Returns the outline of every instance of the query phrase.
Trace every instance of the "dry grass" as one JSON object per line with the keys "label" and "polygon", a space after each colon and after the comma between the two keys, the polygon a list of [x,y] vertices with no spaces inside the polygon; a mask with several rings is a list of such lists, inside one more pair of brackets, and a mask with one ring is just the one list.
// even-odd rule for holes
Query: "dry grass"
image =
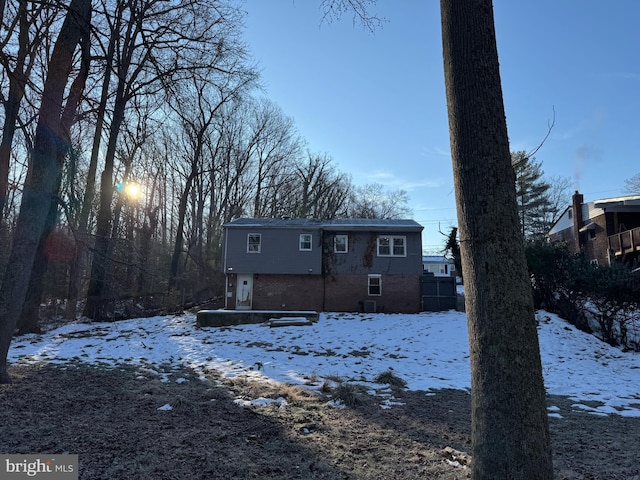
{"label": "dry grass", "polygon": [[[367,394],[363,388],[337,378],[326,381],[325,393],[311,392],[299,386],[257,383],[248,379],[224,379],[209,371],[204,382],[191,371],[165,369],[169,382],[147,369],[130,366],[116,369],[97,368],[79,364],[65,367],[42,366],[12,367],[13,385],[0,385],[0,453],[77,453],[80,459],[80,480],[221,479],[312,479],[339,480],[422,479],[447,480],[468,478],[470,457],[470,396],[464,391],[446,390],[427,395],[423,392],[393,391],[400,404],[387,410],[379,407],[383,399]],[[640,474],[636,453],[640,450],[640,419],[594,416],[570,409],[574,400],[554,396],[550,401],[561,408],[564,419],[550,419],[557,479],[637,479]],[[251,399],[260,397],[287,399],[286,407],[276,404],[243,408],[233,403],[236,398]],[[339,397],[350,399],[351,408],[332,408],[327,400]],[[381,379],[390,384],[397,381],[385,372]],[[174,409],[161,412],[158,407],[170,404]]]}
{"label": "dry grass", "polygon": [[401,390],[407,388],[407,382],[403,379],[399,377],[391,370],[386,371],[381,373],[374,378],[374,382],[380,384],[387,384],[392,388]]}

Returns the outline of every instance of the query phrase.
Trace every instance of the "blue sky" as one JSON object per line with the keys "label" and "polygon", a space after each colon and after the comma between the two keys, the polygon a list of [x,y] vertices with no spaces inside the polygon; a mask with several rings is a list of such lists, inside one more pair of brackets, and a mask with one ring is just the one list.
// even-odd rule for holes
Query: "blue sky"
{"label": "blue sky", "polygon": [[[351,175],[355,184],[381,183],[391,189],[405,189],[409,194],[413,218],[424,226],[423,248],[431,253],[441,249],[445,239],[437,230],[448,231],[456,222],[443,70],[438,0],[380,0],[373,11],[389,21],[372,35],[346,16],[339,22],[321,23],[320,0],[242,0],[246,15],[245,40],[261,71],[266,94],[292,118],[311,151],[330,155],[339,169]],[[590,200],[621,195],[624,181],[640,171],[638,160],[638,135],[640,131],[640,29],[636,28],[640,13],[640,3],[636,0],[605,2],[598,0],[493,0],[505,106],[511,149],[531,151],[542,141],[555,114],[555,124],[547,141],[536,155],[548,177],[564,176]]]}

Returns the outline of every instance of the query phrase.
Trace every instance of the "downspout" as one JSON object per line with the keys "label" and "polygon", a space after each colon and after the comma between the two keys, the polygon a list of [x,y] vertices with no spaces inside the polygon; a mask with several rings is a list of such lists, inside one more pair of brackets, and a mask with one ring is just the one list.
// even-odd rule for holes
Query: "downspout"
{"label": "downspout", "polygon": [[326,311],[325,310],[326,302],[326,284],[325,265],[325,261],[324,238],[324,231],[321,227],[319,230],[321,254],[321,271],[320,273],[322,277],[322,312]]}
{"label": "downspout", "polygon": [[228,227],[223,227],[224,244],[223,251],[224,251],[223,256],[223,267],[225,275],[225,293],[224,291],[225,298],[224,303],[225,309],[228,309],[228,304],[229,295],[228,297],[229,282],[227,266],[227,254],[228,232]]}

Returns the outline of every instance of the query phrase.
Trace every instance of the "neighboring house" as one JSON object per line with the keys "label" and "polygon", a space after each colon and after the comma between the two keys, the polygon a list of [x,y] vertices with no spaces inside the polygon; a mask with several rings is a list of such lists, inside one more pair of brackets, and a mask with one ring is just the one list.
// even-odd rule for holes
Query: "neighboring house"
{"label": "neighboring house", "polygon": [[433,273],[437,277],[455,277],[456,275],[454,261],[444,256],[422,256],[423,271],[426,273]]}
{"label": "neighboring house", "polygon": [[628,196],[613,198],[607,198],[585,203],[583,196],[577,190],[573,196],[572,205],[566,209],[547,234],[548,239],[551,243],[560,242],[566,242],[570,251],[574,253],[583,252],[588,260],[595,264],[608,265],[615,261],[625,261],[633,264],[638,262],[640,255],[640,196]]}
{"label": "neighboring house", "polygon": [[413,313],[421,310],[422,245],[421,234],[423,227],[413,220],[340,219],[323,221],[311,219],[240,218],[224,225],[224,267],[227,280],[226,309],[346,311],[357,311]]}

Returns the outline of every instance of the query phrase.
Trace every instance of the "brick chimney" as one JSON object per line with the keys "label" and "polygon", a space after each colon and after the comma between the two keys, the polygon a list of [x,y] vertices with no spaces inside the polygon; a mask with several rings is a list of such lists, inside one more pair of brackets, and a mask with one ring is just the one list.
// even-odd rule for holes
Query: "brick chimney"
{"label": "brick chimney", "polygon": [[575,253],[579,252],[581,248],[580,235],[580,228],[582,227],[583,221],[582,205],[584,200],[583,195],[576,190],[572,198],[573,227],[574,235],[574,243]]}

